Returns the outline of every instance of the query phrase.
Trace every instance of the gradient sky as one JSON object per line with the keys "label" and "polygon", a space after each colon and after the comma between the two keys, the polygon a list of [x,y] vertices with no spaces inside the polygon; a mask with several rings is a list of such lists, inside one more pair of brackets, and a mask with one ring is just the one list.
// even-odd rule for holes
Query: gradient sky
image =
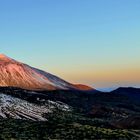
{"label": "gradient sky", "polygon": [[57,75],[68,81],[76,83],[82,83],[91,85],[96,88],[100,89],[111,88],[121,86],[131,86],[140,87],[140,0],[4,0],[0,2],[0,52],[18,60],[22,61],[28,64],[52,73]]}

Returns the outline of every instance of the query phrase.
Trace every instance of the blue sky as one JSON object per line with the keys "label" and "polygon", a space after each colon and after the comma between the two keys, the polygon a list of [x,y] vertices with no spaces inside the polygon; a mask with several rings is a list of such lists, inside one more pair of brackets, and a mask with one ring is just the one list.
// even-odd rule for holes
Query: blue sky
{"label": "blue sky", "polygon": [[138,75],[140,68],[139,61],[140,63],[140,54],[139,56],[140,48],[140,0],[5,0],[0,2],[0,52],[36,67],[40,68],[57,75],[71,82],[79,83],[79,82],[91,85],[100,88],[123,86],[140,86],[140,76]]}

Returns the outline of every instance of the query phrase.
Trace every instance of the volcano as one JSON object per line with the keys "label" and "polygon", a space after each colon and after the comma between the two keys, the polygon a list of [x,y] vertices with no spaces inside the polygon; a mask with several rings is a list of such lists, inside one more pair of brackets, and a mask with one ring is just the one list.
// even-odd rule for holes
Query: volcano
{"label": "volcano", "polygon": [[3,87],[17,87],[30,90],[93,90],[92,88],[85,86],[82,85],[82,87],[78,85],[72,84],[56,76],[49,73],[36,68],[32,67],[28,65],[15,60],[3,54],[0,54],[0,86]]}

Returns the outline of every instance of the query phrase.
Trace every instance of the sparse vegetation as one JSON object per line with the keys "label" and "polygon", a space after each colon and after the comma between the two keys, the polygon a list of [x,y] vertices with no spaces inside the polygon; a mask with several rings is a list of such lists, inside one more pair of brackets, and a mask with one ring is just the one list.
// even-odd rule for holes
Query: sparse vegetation
{"label": "sparse vegetation", "polygon": [[[89,139],[87,140],[94,139],[110,139],[115,140],[113,139],[122,140],[128,140],[137,139],[134,135],[127,130],[115,129],[111,129],[109,128],[96,126],[96,121],[93,120],[95,119],[90,119],[86,121],[86,118],[85,118],[79,114],[68,113],[60,112],[56,112],[56,114],[50,114],[50,116],[48,116],[48,122],[37,122],[21,120],[5,119],[0,120],[0,139],[3,140],[52,140],[56,139],[57,140],[82,140]],[[90,125],[90,121],[91,123],[93,125]],[[99,124],[99,119],[98,122]]]}
{"label": "sparse vegetation", "polygon": [[3,120],[1,121],[0,122],[0,129],[1,133],[0,134],[0,138],[6,140],[12,140],[10,139],[16,140],[20,140],[18,139],[25,140],[30,140],[28,139],[35,140],[40,140],[59,139],[73,139],[77,140],[82,139],[125,139],[134,139],[134,136],[126,131],[122,130],[114,130],[103,128],[96,127],[88,125],[82,125],[78,123],[66,124],[50,124],[46,122],[33,122],[21,120]]}

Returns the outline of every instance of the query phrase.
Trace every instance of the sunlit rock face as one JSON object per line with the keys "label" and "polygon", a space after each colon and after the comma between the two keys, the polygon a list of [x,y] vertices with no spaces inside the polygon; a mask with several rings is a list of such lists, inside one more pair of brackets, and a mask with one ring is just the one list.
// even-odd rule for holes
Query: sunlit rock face
{"label": "sunlit rock face", "polygon": [[59,89],[66,90],[75,89],[79,89],[79,87],[75,86],[75,85],[65,81],[58,77],[46,72],[32,67],[28,65],[24,64],[6,56],[7,55],[1,54],[0,55],[0,86],[9,87],[9,86],[14,87],[18,87],[26,89],[35,90],[55,90]]}

